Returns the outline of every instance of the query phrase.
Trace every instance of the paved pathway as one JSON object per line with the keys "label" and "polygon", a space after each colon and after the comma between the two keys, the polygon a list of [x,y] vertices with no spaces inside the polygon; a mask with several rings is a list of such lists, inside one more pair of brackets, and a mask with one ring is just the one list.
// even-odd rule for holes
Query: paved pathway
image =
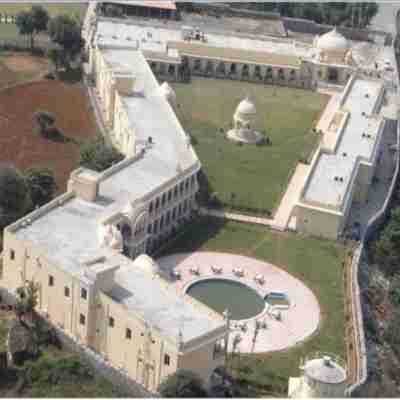
{"label": "paved pathway", "polygon": [[[192,253],[182,253],[157,259],[160,268],[168,274],[173,270],[179,269],[182,279],[171,282],[181,293],[192,283],[200,278],[211,277],[234,279],[253,288],[263,297],[271,291],[285,293],[290,301],[289,309],[281,310],[282,318],[279,322],[269,315],[266,308],[257,318],[266,322],[268,328],[260,330],[253,349],[253,340],[256,317],[246,321],[248,329],[245,333],[240,330],[237,322],[232,322],[232,330],[231,341],[236,334],[241,334],[242,340],[238,347],[239,351],[245,353],[257,353],[281,350],[293,346],[309,337],[318,327],[320,319],[320,310],[318,302],[312,291],[305,286],[302,282],[276,266],[253,258],[225,253],[211,252],[196,252]],[[245,272],[243,278],[238,278],[231,272],[234,267],[242,267]],[[265,285],[259,285],[254,282],[254,277],[258,274],[262,274],[265,279]],[[215,275],[211,270],[212,265],[222,267],[223,271],[221,275]],[[193,275],[189,269],[194,266],[199,267],[200,276]]]}
{"label": "paved pathway", "polygon": [[287,228],[293,209],[296,203],[300,197],[301,191],[304,186],[307,175],[310,169],[310,166],[302,163],[298,163],[295,172],[292,177],[290,181],[286,191],[281,201],[273,221],[273,225],[278,227],[284,230]]}

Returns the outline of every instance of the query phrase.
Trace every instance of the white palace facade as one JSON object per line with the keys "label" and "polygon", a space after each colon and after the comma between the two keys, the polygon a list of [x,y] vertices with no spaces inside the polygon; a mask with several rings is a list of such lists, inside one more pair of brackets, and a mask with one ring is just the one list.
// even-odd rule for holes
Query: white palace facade
{"label": "white palace facade", "polygon": [[[89,347],[153,392],[165,377],[180,368],[192,370],[207,382],[215,368],[223,364],[228,341],[229,321],[188,296],[182,296],[173,289],[154,261],[148,255],[187,222],[196,208],[197,176],[201,166],[190,140],[175,115],[176,97],[168,83],[159,84],[157,80],[177,79],[186,68],[196,75],[241,79],[311,88],[327,82],[345,88],[326,131],[321,147],[314,157],[306,183],[295,209],[299,231],[334,238],[341,232],[352,197],[365,200],[376,163],[383,121],[380,111],[386,88],[380,75],[383,71],[370,60],[363,62],[360,46],[349,42],[336,30],[317,38],[314,44],[298,43],[290,39],[245,37],[208,33],[204,40],[188,39],[179,28],[158,22],[146,25],[134,21],[110,19],[88,15],[84,32],[89,60],[85,67],[87,78],[92,83],[99,111],[111,141],[127,158],[100,174],[82,167],[71,174],[66,193],[6,228],[0,272],[0,285],[15,293],[17,288],[32,280],[40,286],[38,310],[77,341]],[[94,12],[91,4],[88,13]]]}

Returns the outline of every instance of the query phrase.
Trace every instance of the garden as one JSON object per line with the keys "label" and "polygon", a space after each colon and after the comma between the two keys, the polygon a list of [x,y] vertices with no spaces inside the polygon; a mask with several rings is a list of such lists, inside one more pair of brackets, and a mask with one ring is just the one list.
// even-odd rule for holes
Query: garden
{"label": "garden", "polygon": [[[206,178],[202,183],[203,188],[208,185],[207,192],[216,200],[213,205],[218,205],[245,213],[272,214],[277,207],[298,162],[307,159],[319,142],[319,135],[312,130],[329,99],[329,96],[301,89],[271,86],[236,81],[199,78],[193,78],[190,84],[178,83],[173,85],[177,93],[178,105],[177,114],[185,130],[191,137],[195,150],[201,161]],[[240,101],[248,95],[252,97],[258,112],[258,128],[269,140],[269,144],[260,146],[250,145],[239,145],[225,139],[225,133],[231,126],[234,112]]]}

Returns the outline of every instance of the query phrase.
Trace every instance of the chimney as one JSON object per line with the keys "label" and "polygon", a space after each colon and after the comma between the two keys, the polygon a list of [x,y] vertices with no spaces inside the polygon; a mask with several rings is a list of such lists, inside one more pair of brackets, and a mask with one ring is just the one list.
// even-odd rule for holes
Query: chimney
{"label": "chimney", "polygon": [[133,94],[136,79],[133,75],[129,74],[123,74],[125,75],[120,74],[122,75],[117,75],[114,77],[115,83],[115,87],[118,93],[122,95],[123,96],[128,96]]}
{"label": "chimney", "polygon": [[99,187],[99,183],[101,175],[100,173],[84,168],[80,168],[72,172],[70,178],[68,182],[68,192],[74,192],[76,196],[84,200],[89,201],[93,201],[97,198]]}

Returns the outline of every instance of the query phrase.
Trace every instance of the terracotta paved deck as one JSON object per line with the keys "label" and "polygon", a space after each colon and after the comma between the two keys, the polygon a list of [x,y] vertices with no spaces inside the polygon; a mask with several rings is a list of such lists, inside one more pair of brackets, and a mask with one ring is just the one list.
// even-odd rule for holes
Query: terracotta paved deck
{"label": "terracotta paved deck", "polygon": [[[266,311],[256,319],[267,321],[267,329],[260,330],[254,347],[252,341],[254,334],[255,318],[246,321],[248,328],[246,334],[234,327],[237,322],[232,322],[233,333],[231,339],[239,332],[243,338],[238,347],[241,353],[257,353],[282,350],[295,345],[303,341],[318,329],[320,318],[320,310],[318,302],[313,293],[300,281],[281,269],[273,265],[253,258],[225,253],[207,252],[196,252],[192,253],[178,254],[161,258],[157,260],[162,270],[168,273],[175,269],[181,271],[181,279],[172,282],[182,293],[187,286],[200,278],[213,277],[235,279],[256,289],[258,293],[264,297],[268,292],[285,292],[288,296],[291,304],[288,310],[281,310],[282,317],[281,321],[276,321]],[[231,272],[234,267],[242,267],[245,272],[244,278],[238,278]],[[255,284],[254,276],[258,274],[262,274],[266,280],[264,285]],[[224,272],[220,275],[215,275],[211,270],[212,265],[222,267]],[[200,276],[193,275],[189,269],[194,266],[200,267]]]}

